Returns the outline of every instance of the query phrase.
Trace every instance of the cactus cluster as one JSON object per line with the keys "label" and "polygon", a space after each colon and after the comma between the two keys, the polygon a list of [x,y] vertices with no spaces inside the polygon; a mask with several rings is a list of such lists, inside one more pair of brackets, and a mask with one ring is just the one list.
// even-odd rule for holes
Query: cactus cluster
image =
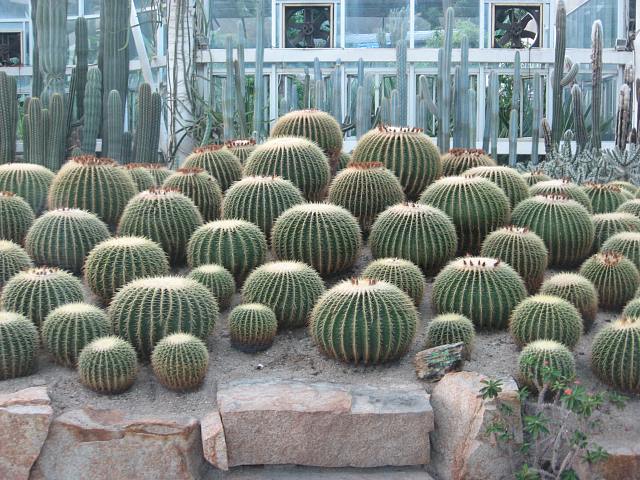
{"label": "cactus cluster", "polygon": [[632,393],[640,393],[640,321],[636,318],[623,318],[603,328],[595,337],[592,346],[591,365],[594,372],[602,381],[618,389]]}
{"label": "cactus cluster", "polygon": [[243,165],[244,165],[247,159],[250,155],[256,148],[256,141],[252,139],[239,139],[226,142],[225,147],[238,158]]}
{"label": "cactus cluster", "polygon": [[203,382],[207,372],[209,356],[205,343],[200,339],[190,334],[180,332],[166,336],[158,342],[153,351],[151,361],[153,372],[162,384],[171,390],[184,391],[192,390],[200,386]]}
{"label": "cactus cluster", "polygon": [[268,307],[262,304],[256,303],[250,303],[237,306],[231,312],[229,316],[229,330],[231,345],[235,348],[244,352],[251,353],[268,349],[272,344],[276,335],[278,326],[276,314]]}
{"label": "cactus cluster", "polygon": [[188,169],[201,168],[208,172],[218,183],[223,193],[230,187],[232,183],[242,178],[242,165],[237,157],[222,145],[209,145],[197,148],[186,158],[182,166]]}
{"label": "cactus cluster", "polygon": [[633,262],[640,271],[640,232],[621,232],[609,237],[602,245],[601,250],[604,251],[618,252]]}
{"label": "cactus cluster", "polygon": [[540,289],[540,294],[556,296],[570,302],[578,311],[582,317],[583,323],[584,331],[588,331],[594,323],[598,310],[598,294],[592,282],[586,278],[576,273],[565,272],[557,274],[551,277],[543,283]]}
{"label": "cactus cluster", "polygon": [[38,332],[34,324],[22,315],[14,312],[0,312],[0,380],[4,380],[29,375],[34,369],[38,347]]}
{"label": "cactus cluster", "polygon": [[640,232],[640,218],[628,213],[613,212],[609,213],[597,214],[592,217],[595,233],[592,251],[598,251],[607,240],[618,233],[627,232]]}
{"label": "cactus cluster", "polygon": [[112,394],[122,393],[131,387],[135,380],[138,370],[136,353],[132,346],[127,341],[115,336],[105,336],[96,339],[83,348],[78,358],[78,371],[81,382],[89,388],[99,393]]}
{"label": "cactus cluster", "polygon": [[224,310],[228,308],[231,302],[231,299],[236,290],[236,284],[234,279],[230,272],[221,265],[213,264],[204,264],[194,269],[188,274],[188,278],[195,280],[202,284],[213,294],[217,301],[220,310]]}
{"label": "cactus cluster", "polygon": [[7,240],[0,240],[0,292],[7,281],[16,274],[24,270],[31,268],[33,264],[30,258],[24,249],[15,243]]}
{"label": "cactus cluster", "polygon": [[523,178],[529,187],[531,187],[540,182],[549,181],[553,179],[547,175],[543,172],[538,170],[539,171],[533,171],[522,174]]}
{"label": "cactus cluster", "polygon": [[192,200],[200,212],[205,222],[215,220],[219,218],[222,204],[222,192],[218,183],[214,178],[201,168],[180,168],[163,182],[162,188],[177,190]]}
{"label": "cactus cluster", "polygon": [[154,177],[148,169],[143,166],[147,164],[132,163],[122,166],[128,173],[131,177],[135,184],[139,192],[144,191],[156,186],[156,181]]}
{"label": "cactus cluster", "polygon": [[312,336],[319,349],[327,355],[345,362],[356,364],[379,364],[397,359],[406,353],[413,341],[417,329],[418,315],[412,300],[397,287],[386,282],[362,278],[353,278],[339,283],[320,297],[311,314],[309,329]]}
{"label": "cactus cluster", "polygon": [[497,166],[496,162],[481,149],[467,148],[451,148],[446,155],[442,155],[442,174],[445,176],[457,176],[472,168],[483,166]]}
{"label": "cactus cluster", "polygon": [[487,329],[503,329],[507,327],[509,318],[514,307],[520,303],[527,295],[526,289],[523,281],[513,268],[499,259],[480,257],[465,257],[456,259],[448,264],[435,279],[432,292],[432,307],[436,313],[457,313],[467,316],[478,328]]}
{"label": "cactus cluster", "polygon": [[465,357],[469,360],[475,337],[475,328],[473,322],[463,315],[455,313],[446,313],[435,317],[428,325],[426,329],[426,337],[425,348],[432,348],[438,346],[452,344],[462,342],[464,346]]}
{"label": "cactus cluster", "polygon": [[30,205],[34,212],[38,213],[44,208],[46,201],[49,187],[54,178],[54,173],[41,165],[25,163],[14,163],[8,164],[0,165],[0,191],[9,191],[21,197]]}
{"label": "cactus cluster", "polygon": [[396,257],[411,261],[427,272],[435,272],[455,255],[457,248],[458,240],[454,224],[448,216],[439,209],[427,205],[408,203],[393,206],[380,213],[372,228],[369,239],[372,254],[374,258]]}
{"label": "cactus cluster", "polygon": [[615,212],[627,199],[620,187],[613,185],[593,183],[586,183],[583,187],[583,189],[591,201],[592,207],[595,214]]}
{"label": "cactus cluster", "polygon": [[22,244],[28,231],[35,219],[35,215],[32,209],[28,203],[20,197],[11,192],[4,191],[0,191],[0,239],[12,241],[18,244]]}
{"label": "cactus cluster", "polygon": [[444,177],[427,188],[420,197],[420,203],[427,204],[440,209],[452,219],[458,235],[458,253],[462,255],[469,253],[479,253],[482,243],[487,235],[494,230],[508,223],[511,216],[511,212],[509,200],[502,190],[489,180],[479,177],[458,177]]}
{"label": "cactus cluster", "polygon": [[575,377],[575,361],[571,352],[565,345],[553,340],[537,340],[530,343],[523,348],[518,360],[518,378],[521,383],[536,391],[542,389],[545,383],[549,381],[545,374],[546,370],[558,372],[565,381],[572,381]]}
{"label": "cactus cluster", "polygon": [[410,261],[399,258],[381,258],[372,262],[366,267],[362,273],[362,277],[387,282],[396,286],[409,295],[417,306],[421,303],[424,292],[425,284],[425,278],[419,267]]}
{"label": "cactus cluster", "polygon": [[531,186],[529,190],[532,196],[545,195],[561,195],[566,197],[579,203],[585,207],[590,214],[593,210],[590,198],[585,192],[583,188],[567,179],[562,180],[549,180],[537,182],[536,184]]}
{"label": "cactus cluster", "polygon": [[530,196],[529,189],[525,181],[519,173],[513,168],[502,166],[481,166],[469,169],[461,174],[465,177],[480,177],[488,179],[497,185],[506,195],[510,202],[510,206],[512,209],[519,203]]}
{"label": "cactus cluster", "polygon": [[640,285],[640,273],[632,261],[616,252],[603,252],[594,255],[585,261],[581,267],[579,273],[593,283],[598,293],[599,304],[601,308],[609,310],[620,310],[630,300],[634,297],[636,291]]}

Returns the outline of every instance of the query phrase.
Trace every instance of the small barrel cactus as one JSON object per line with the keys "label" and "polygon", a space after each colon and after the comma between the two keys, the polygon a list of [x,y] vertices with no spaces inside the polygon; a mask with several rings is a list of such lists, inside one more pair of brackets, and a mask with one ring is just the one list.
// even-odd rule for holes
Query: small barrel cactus
{"label": "small barrel cactus", "polygon": [[618,181],[612,181],[607,183],[610,185],[616,186],[626,191],[632,195],[635,196],[638,191],[638,187],[636,186],[632,183],[628,181],[620,180],[616,180]]}
{"label": "small barrel cactus", "polygon": [[523,280],[512,267],[498,259],[479,257],[466,257],[456,259],[448,264],[435,279],[432,292],[432,307],[436,313],[457,313],[467,316],[478,328],[487,329],[503,329],[507,327],[509,318],[514,307],[526,297],[527,293]]}
{"label": "small barrel cactus", "polygon": [[598,251],[609,238],[618,233],[625,232],[640,232],[640,218],[628,213],[615,212],[611,213],[597,214],[592,217],[595,233],[593,247],[593,251]]}
{"label": "small barrel cactus", "polygon": [[590,254],[594,238],[594,226],[589,212],[580,204],[563,196],[535,196],[520,203],[514,210],[512,216],[512,224],[528,228],[542,238],[547,248],[550,266],[575,266]]}
{"label": "small barrel cactus", "polygon": [[250,155],[256,148],[256,141],[252,139],[235,139],[237,140],[232,140],[225,143],[226,148],[238,158],[243,165],[244,165],[247,159]]}
{"label": "small barrel cactus", "polygon": [[459,343],[464,343],[464,347],[465,357],[469,360],[475,337],[475,329],[472,321],[463,315],[454,313],[440,315],[434,318],[427,326],[425,348],[432,348],[438,346]]}
{"label": "small barrel cactus", "polygon": [[64,208],[47,212],[35,221],[29,230],[25,239],[25,249],[37,265],[54,266],[77,273],[81,272],[86,257],[97,244],[109,238],[110,234],[108,227],[95,215],[84,210]]}
{"label": "small barrel cactus", "polygon": [[615,212],[627,199],[620,187],[613,185],[593,183],[586,183],[583,187],[583,189],[591,201],[594,214]]}
{"label": "small barrel cactus", "polygon": [[425,286],[425,278],[420,268],[410,261],[398,258],[381,258],[372,262],[366,267],[362,273],[363,277],[387,282],[396,286],[409,295],[417,306],[421,304]]}
{"label": "small barrel cactus", "polygon": [[265,176],[278,176],[290,181],[299,189],[308,201],[320,201],[324,196],[331,178],[330,166],[327,158],[321,148],[314,143],[306,139],[297,137],[282,137],[269,140],[257,147],[247,160],[244,167],[246,175]]}
{"label": "small barrel cactus", "polygon": [[165,275],[169,273],[169,265],[166,254],[157,243],[142,237],[118,237],[99,243],[87,256],[84,267],[85,278],[91,291],[106,303],[110,301],[116,291],[131,281],[140,278]]}
{"label": "small barrel cactus", "polygon": [[19,272],[29,269],[33,266],[31,259],[23,248],[13,242],[6,240],[0,240],[0,292],[7,281]]}
{"label": "small barrel cactus", "polygon": [[154,179],[154,187],[160,187],[168,177],[172,175],[172,170],[168,169],[165,165],[161,164],[150,164],[137,164],[142,166],[151,174]]}
{"label": "small barrel cactus", "polygon": [[94,213],[107,224],[116,225],[127,203],[138,191],[134,181],[128,173],[117,166],[113,160],[88,156],[72,157],[61,169],[55,177],[49,190],[48,203],[50,209],[63,208],[76,208],[86,210]]}
{"label": "small barrel cactus", "polygon": [[146,167],[145,169],[146,164],[132,163],[121,166],[128,172],[128,173],[134,182],[139,192],[147,190],[156,186],[156,182],[154,177]]}
{"label": "small barrel cactus", "polygon": [[18,244],[22,244],[28,230],[34,222],[35,218],[34,212],[27,202],[20,197],[10,192],[0,192],[0,239],[8,240]]}
{"label": "small barrel cactus", "polygon": [[635,318],[640,319],[640,298],[636,297],[628,302],[625,306],[622,312],[622,317]]}
{"label": "small barrel cactus", "polygon": [[197,229],[193,234],[187,246],[187,261],[191,268],[213,263],[221,265],[232,273],[237,280],[243,279],[251,270],[265,262],[267,254],[267,241],[264,234],[257,225],[244,220],[237,220],[220,220],[208,223]]}
{"label": "small barrel cactus", "polygon": [[278,326],[276,315],[270,308],[262,304],[256,303],[250,303],[237,306],[231,312],[229,316],[229,332],[232,347],[244,352],[251,353],[268,349],[272,344],[276,335]]}
{"label": "small barrel cactus", "polygon": [[194,390],[202,384],[206,375],[209,361],[209,355],[205,343],[200,339],[190,334],[179,332],[167,336],[158,342],[153,351],[151,358],[151,364],[155,375],[164,386],[172,390],[183,391]]}
{"label": "small barrel cactus", "polygon": [[31,320],[38,328],[50,312],[59,306],[69,303],[80,302],[84,300],[82,285],[78,279],[68,272],[54,268],[34,268],[19,273],[13,277],[5,284],[1,297],[3,309],[20,313]]}
{"label": "small barrel cactus", "polygon": [[140,193],[127,204],[118,227],[118,236],[138,236],[148,238],[158,243],[167,254],[172,265],[178,266],[184,264],[186,246],[192,234],[203,222],[202,217],[198,209],[190,199],[174,189],[156,188]]}
{"label": "small barrel cactus", "polygon": [[352,154],[351,164],[375,162],[383,162],[387,168],[397,176],[408,199],[416,199],[425,188],[442,175],[442,165],[438,149],[424,133],[418,128],[393,127],[381,125],[362,136]]}
{"label": "small barrel cactus", "polygon": [[592,346],[591,364],[593,372],[604,382],[622,391],[633,393],[640,393],[640,319],[626,317],[604,327],[595,337]]}
{"label": "small barrel cactus", "polygon": [[470,169],[481,166],[497,166],[496,162],[481,149],[467,148],[453,148],[446,154],[442,156],[443,176],[457,176]]}
{"label": "small barrel cactus", "polygon": [[436,272],[456,254],[458,241],[455,226],[449,217],[439,209],[426,205],[409,203],[395,205],[380,213],[372,228],[369,238],[373,258],[397,257],[409,260],[427,272]]}
{"label": "small barrel cactus", "polygon": [[616,211],[622,213],[626,213],[631,214],[640,219],[640,199],[634,199],[632,200],[628,200],[621,204]]}
{"label": "small barrel cactus", "polygon": [[487,235],[494,230],[507,224],[510,220],[511,212],[509,200],[502,190],[489,180],[479,177],[446,177],[437,181],[426,189],[420,198],[420,203],[427,204],[440,209],[452,219],[458,235],[458,253],[462,255],[469,253],[479,253],[482,243]]}
{"label": "small barrel cactus", "polygon": [[563,344],[570,349],[574,348],[580,339],[583,329],[583,322],[577,309],[569,302],[559,297],[540,294],[527,298],[515,307],[510,318],[510,331],[517,345],[523,346],[537,340],[554,340]]}
{"label": "small barrel cactus", "polygon": [[180,168],[165,180],[162,187],[166,189],[173,189],[178,191],[190,198],[199,210],[203,217],[204,221],[212,221],[219,218],[222,204],[222,192],[218,183],[214,178],[201,168]]}
{"label": "small barrel cactus", "polygon": [[223,193],[230,187],[232,183],[242,178],[242,165],[237,157],[222,145],[209,145],[197,148],[186,158],[182,166],[187,169],[200,168],[204,169],[217,181]]}
{"label": "small barrel cactus", "polygon": [[529,191],[532,196],[544,195],[559,195],[564,196],[579,203],[585,207],[589,213],[593,212],[591,201],[589,197],[585,192],[582,187],[566,179],[561,180],[553,180],[541,181],[530,187]]}
{"label": "small barrel cactus", "polygon": [[281,260],[295,260],[307,263],[313,267],[322,275],[328,275],[344,271],[352,267],[356,262],[362,242],[362,238],[359,226],[355,217],[345,209],[339,206],[330,204],[310,203],[295,206],[287,210],[277,219],[272,231],[272,240],[273,250],[277,258]]}
{"label": "small barrel cactus", "polygon": [[301,262],[292,261],[269,262],[257,268],[247,277],[242,290],[243,299],[250,303],[260,303],[269,307],[275,312],[278,322],[279,328],[295,328],[307,325],[308,316],[317,300],[325,291],[324,283],[318,273],[308,265]]}
{"label": "small barrel cactus", "polygon": [[531,172],[527,172],[522,174],[523,178],[529,187],[530,187],[540,182],[552,180],[552,178],[545,174],[541,171],[533,171]]}
{"label": "small barrel cactus", "polygon": [[105,336],[96,339],[87,345],[80,353],[78,360],[78,371],[81,382],[89,388],[99,393],[112,394],[122,393],[131,387],[135,380],[138,370],[136,353],[132,346],[126,341],[116,336]]}
{"label": "small barrel cactus", "polygon": [[584,331],[588,331],[594,323],[598,310],[598,295],[593,283],[584,277],[576,273],[571,273],[570,272],[557,274],[551,277],[543,283],[540,289],[540,294],[556,296],[570,302],[577,309],[581,316],[583,321]]}
{"label": "small barrel cactus", "polygon": [[178,332],[189,333],[205,340],[214,327],[219,315],[219,309],[215,297],[205,286],[194,280],[176,276],[140,278],[126,285],[115,294],[108,310],[109,316],[116,334],[130,341],[143,358],[148,358],[157,342],[169,334]]}
{"label": "small barrel cactus", "polygon": [[574,357],[570,350],[564,345],[554,340],[537,340],[530,343],[523,348],[518,360],[518,378],[521,384],[525,385],[534,391],[538,391],[542,390],[545,384],[550,382],[551,379],[546,372],[557,372],[565,381],[569,382],[573,380],[576,374]]}
{"label": "small barrel cactus", "polygon": [[510,207],[513,208],[519,203],[530,196],[529,189],[526,183],[520,174],[513,168],[502,166],[480,166],[464,171],[461,176],[468,177],[480,177],[488,179],[497,185],[506,195],[510,202]]}
{"label": "small barrel cactus", "polygon": [[99,308],[85,303],[68,303],[57,308],[48,314],[42,326],[42,337],[44,346],[58,364],[71,367],[75,366],[81,350],[92,341],[97,338],[107,336],[111,333],[111,324],[105,312]]}
{"label": "small barrel cactus", "polygon": [[398,359],[406,353],[412,344],[417,328],[418,314],[412,300],[396,286],[383,281],[362,278],[343,281],[326,292],[318,301],[312,312],[309,329],[312,337],[320,350],[329,356],[352,364],[379,364]]}
{"label": "small barrel cactus", "polygon": [[215,264],[205,264],[194,269],[188,274],[188,278],[195,280],[204,285],[214,296],[218,303],[220,310],[224,310],[228,308],[231,302],[232,297],[236,289],[236,284],[234,279],[230,272],[223,266]]}
{"label": "small barrel cactus", "polygon": [[0,312],[0,380],[5,380],[28,375],[34,370],[38,346],[38,332],[34,324],[21,314],[13,312]]}
{"label": "small barrel cactus", "polygon": [[603,252],[594,255],[585,261],[578,272],[593,283],[598,294],[600,308],[609,310],[620,310],[627,302],[633,298],[640,285],[640,273],[632,261],[616,252]]}
{"label": "small barrel cactus", "polygon": [[621,254],[633,262],[640,271],[640,232],[621,232],[609,237],[602,245],[601,250],[616,252]]}
{"label": "small barrel cactus", "polygon": [[0,165],[0,191],[9,191],[23,198],[31,207],[34,212],[39,213],[45,206],[49,187],[54,177],[54,173],[41,165],[25,163],[13,163]]}
{"label": "small barrel cactus", "polygon": [[482,246],[481,255],[485,257],[498,258],[510,265],[521,276],[524,281],[529,293],[535,293],[541,285],[548,262],[548,256],[546,246],[539,236],[526,228],[509,226],[490,233],[486,238]]}
{"label": "small barrel cactus", "polygon": [[363,233],[369,231],[378,214],[390,206],[404,201],[404,194],[401,186],[395,175],[385,168],[383,164],[378,162],[369,163],[354,163],[337,174],[330,186],[328,196],[329,202],[343,207],[350,211],[358,220]]}
{"label": "small barrel cactus", "polygon": [[250,176],[246,177],[232,185],[226,193],[223,205],[223,217],[227,219],[243,219],[258,225],[268,238],[276,219],[286,210],[295,205],[304,203],[304,199],[299,189],[289,181],[279,177]]}

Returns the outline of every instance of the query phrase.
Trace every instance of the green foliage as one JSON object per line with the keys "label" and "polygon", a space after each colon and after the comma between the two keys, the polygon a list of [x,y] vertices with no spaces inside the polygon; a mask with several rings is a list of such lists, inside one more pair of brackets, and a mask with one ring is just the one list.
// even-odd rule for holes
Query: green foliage
{"label": "green foliage", "polygon": [[137,363],[136,352],[128,342],[116,336],[105,336],[97,339],[88,344],[80,353],[78,360],[78,371],[81,382],[89,388],[99,393],[112,394],[122,393],[131,387],[135,380],[137,373]]}
{"label": "green foliage", "polygon": [[163,385],[172,390],[185,391],[194,389],[201,385],[206,375],[209,361],[209,355],[205,343],[200,339],[192,335],[179,332],[167,336],[158,342],[153,351],[151,358],[151,364],[155,375]]}
{"label": "green foliage", "polygon": [[5,191],[9,191],[23,198],[30,205],[34,212],[39,213],[45,205],[48,189],[54,177],[54,173],[42,166],[34,164],[22,163],[13,163],[0,165],[0,190]]}
{"label": "green foliage", "polygon": [[527,295],[524,283],[520,277],[512,267],[498,259],[479,257],[466,257],[456,259],[447,265],[435,279],[432,292],[432,307],[436,313],[458,313],[464,315],[473,321],[476,327],[484,329],[503,329],[507,327],[509,317],[513,308],[521,302]]}
{"label": "green foliage", "polygon": [[18,244],[22,244],[28,230],[34,221],[35,216],[33,211],[27,202],[20,197],[11,192],[0,191],[0,239],[12,241]]}
{"label": "green foliage", "polygon": [[409,260],[417,265],[425,271],[435,272],[455,255],[458,241],[454,224],[446,214],[438,209],[427,205],[417,204],[397,204],[380,213],[373,226],[369,238],[373,258],[397,257]]}
{"label": "green foliage", "polygon": [[622,192],[621,188],[613,185],[593,183],[586,183],[583,187],[583,189],[591,201],[594,214],[615,212],[628,198]]}
{"label": "green foliage", "polygon": [[549,181],[553,179],[541,171],[531,171],[522,174],[523,178],[529,187],[531,187],[540,182]]}
{"label": "green foliage", "polygon": [[235,155],[240,161],[244,165],[246,161],[251,154],[256,148],[256,141],[252,139],[239,139],[227,142],[225,145],[229,151]]}
{"label": "green foliage", "polygon": [[218,303],[220,310],[224,310],[228,308],[232,297],[236,289],[236,284],[234,279],[230,272],[221,265],[213,264],[204,264],[194,269],[188,274],[188,278],[195,280],[202,284],[209,289],[216,299]]}
{"label": "green foliage", "polygon": [[141,192],[157,186],[156,181],[154,177],[149,170],[143,166],[144,164],[133,163],[122,166],[129,174],[136,185],[139,192]]}
{"label": "green foliage", "polygon": [[222,204],[222,192],[216,180],[204,170],[200,168],[181,168],[166,179],[162,185],[162,188],[176,190],[189,197],[198,208],[205,222],[215,220],[219,218]]}
{"label": "green foliage", "polygon": [[594,372],[602,381],[620,390],[633,393],[640,393],[640,321],[636,318],[623,318],[601,329],[594,339],[592,347],[591,365]]}
{"label": "green foliage", "polygon": [[110,234],[106,225],[95,215],[84,210],[64,208],[50,211],[38,218],[29,230],[25,239],[25,249],[36,264],[54,266],[77,273],[81,272],[86,257],[97,244],[109,238]]}
{"label": "green foliage", "polygon": [[369,263],[362,273],[362,277],[387,282],[396,286],[409,295],[417,306],[421,304],[425,286],[425,278],[420,268],[410,261],[398,258],[382,258]]}
{"label": "green foliage", "polygon": [[496,162],[481,149],[454,148],[442,156],[442,174],[445,176],[457,176],[470,169],[481,166],[497,166]]}
{"label": "green foliage", "polygon": [[466,316],[454,313],[449,313],[436,316],[427,326],[425,348],[432,348],[438,346],[452,344],[461,342],[464,343],[465,353],[466,358],[470,358],[470,356],[475,338],[475,328],[472,322]]}
{"label": "green foliage", "polygon": [[567,179],[559,180],[551,180],[539,181],[535,185],[531,186],[529,190],[532,196],[543,195],[541,196],[552,195],[550,196],[557,195],[564,196],[579,203],[585,207],[589,213],[593,212],[591,201],[589,197],[585,192],[583,188]]}
{"label": "green foliage", "polygon": [[201,168],[208,172],[218,183],[223,193],[235,182],[242,178],[242,165],[237,157],[222,145],[209,145],[197,148],[186,158],[182,166],[188,169]]}
{"label": "green foliage", "polygon": [[4,380],[29,375],[35,367],[36,356],[38,348],[38,332],[34,324],[22,315],[18,313],[10,312],[0,312],[0,380]]}
{"label": "green foliage", "polygon": [[506,195],[510,202],[510,207],[513,208],[519,203],[530,196],[528,187],[525,181],[515,169],[503,166],[480,166],[469,169],[461,174],[465,177],[480,177],[488,179],[497,185]]}
{"label": "green foliage", "polygon": [[158,341],[170,334],[180,332],[193,334],[204,341],[214,327],[219,315],[218,305],[214,296],[205,286],[194,280],[176,276],[139,278],[127,284],[115,294],[108,310],[115,334],[131,342],[143,359],[149,357]]}
{"label": "green foliage", "polygon": [[339,283],[321,296],[312,312],[309,327],[311,335],[320,350],[329,356],[352,364],[379,364],[395,360],[404,355],[412,344],[417,328],[418,314],[412,300],[397,287],[386,282],[362,278],[347,280]]}
{"label": "green foliage", "polygon": [[602,244],[601,251],[607,251],[618,252],[633,262],[639,270],[640,268],[640,233],[636,232],[621,232],[611,236]]}
{"label": "green foliage", "polygon": [[609,310],[620,310],[628,301],[634,297],[636,291],[640,285],[640,273],[632,261],[615,252],[603,252],[594,255],[585,261],[581,267],[579,273],[592,282],[598,292],[599,304],[601,308]]}
{"label": "green foliage", "polygon": [[571,352],[565,345],[553,340],[537,340],[530,343],[523,348],[518,360],[518,378],[520,382],[535,391],[541,390],[545,382],[543,372],[547,367],[557,372],[567,381],[572,381],[575,376],[575,361]]}
{"label": "green foliage", "polygon": [[257,303],[250,303],[237,306],[231,312],[229,316],[229,329],[231,344],[236,349],[249,353],[265,350],[269,348],[272,344],[276,335],[278,324],[275,313],[267,306]]}
{"label": "green foliage", "polygon": [[590,329],[594,322],[598,311],[598,294],[593,284],[590,280],[576,273],[560,273],[551,277],[544,282],[540,289],[540,293],[544,295],[550,295],[559,297],[571,303],[578,311],[582,317],[585,332]]}
{"label": "green foliage", "polygon": [[593,244],[593,251],[598,251],[607,240],[618,233],[627,232],[640,232],[640,218],[628,213],[613,212],[609,213],[597,214],[592,217],[595,232],[595,236]]}
{"label": "green foliage", "polygon": [[24,249],[15,243],[7,240],[0,240],[0,292],[7,281],[16,274],[24,270],[31,268],[33,264],[30,258]]}
{"label": "green foliage", "polygon": [[74,367],[82,349],[92,341],[100,337],[108,336],[111,332],[111,324],[105,312],[95,306],[84,303],[69,303],[58,307],[48,314],[42,326],[42,337],[44,346],[57,363],[70,367]]}

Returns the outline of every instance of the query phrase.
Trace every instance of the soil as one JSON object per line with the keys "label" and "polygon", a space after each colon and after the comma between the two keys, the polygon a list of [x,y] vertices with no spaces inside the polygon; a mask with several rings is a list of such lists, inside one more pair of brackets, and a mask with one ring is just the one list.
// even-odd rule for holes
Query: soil
{"label": "soil", "polygon": [[[128,392],[113,396],[97,394],[81,385],[74,370],[56,365],[45,352],[40,353],[38,368],[33,375],[0,382],[0,393],[6,393],[33,386],[47,385],[54,409],[58,414],[66,410],[91,406],[95,408],[120,409],[136,414],[163,417],[188,415],[200,418],[216,407],[216,388],[222,383],[243,378],[288,379],[358,384],[393,385],[410,383],[423,386],[429,392],[434,386],[417,380],[412,361],[415,353],[423,349],[425,325],[433,318],[430,301],[433,278],[429,278],[420,310],[422,323],[410,352],[399,361],[384,366],[354,367],[326,357],[319,353],[305,329],[280,332],[270,350],[248,355],[231,348],[227,326],[228,309],[222,314],[208,342],[210,357],[209,371],[203,386],[195,392],[180,393],[167,390],[156,380],[148,364],[141,364],[136,382]],[[506,377],[516,374],[518,351],[508,332],[478,332],[470,361],[466,362],[464,369],[495,377]],[[595,439],[605,444],[610,442],[623,443],[629,440],[636,443],[640,435],[640,396],[630,398],[625,410],[612,409],[601,425]],[[596,332],[617,317],[616,313],[600,312],[590,333],[584,335],[575,350],[578,378],[589,390],[600,391],[609,388],[597,380],[591,372],[589,365],[591,343]],[[365,249],[354,271],[328,281],[329,286],[344,278],[356,275],[371,259],[369,250]],[[232,307],[241,303],[241,296],[237,294],[233,297]]]}

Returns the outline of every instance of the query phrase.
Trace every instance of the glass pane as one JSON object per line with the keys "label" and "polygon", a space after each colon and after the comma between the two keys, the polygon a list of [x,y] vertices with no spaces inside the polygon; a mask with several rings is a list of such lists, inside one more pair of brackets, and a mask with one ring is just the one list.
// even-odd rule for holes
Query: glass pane
{"label": "glass pane", "polygon": [[100,10],[100,0],[84,0],[84,14],[87,15],[98,14]]}
{"label": "glass pane", "polygon": [[603,38],[604,48],[611,48],[615,46],[615,40],[617,37],[617,22],[618,14],[617,7],[619,2],[612,0],[568,0],[567,5],[567,47],[574,48],[590,48],[591,44],[591,35],[592,25],[595,20],[601,20],[603,28]]}
{"label": "glass pane", "polygon": [[29,0],[3,0],[1,5],[0,12],[0,19],[22,19],[29,18]]}
{"label": "glass pane", "polygon": [[409,0],[362,0],[360,1],[348,1],[346,7],[346,47],[357,48],[393,48],[401,38],[408,38]]}
{"label": "glass pane", "polygon": [[[255,48],[256,42],[256,8],[259,0],[211,0],[209,14],[209,28],[212,38],[210,44],[213,48],[224,48],[228,36],[232,37],[234,46],[237,44],[239,31],[243,32],[245,39],[245,48]],[[271,47],[271,1],[264,0],[264,47]]]}
{"label": "glass pane", "polygon": [[78,6],[79,0],[68,0],[67,2],[68,6],[68,10],[67,15],[70,16],[78,16],[79,14],[79,8]]}
{"label": "glass pane", "polygon": [[453,39],[454,48],[460,46],[461,37],[464,33],[468,37],[470,48],[477,48],[479,44],[480,1],[476,0],[416,0],[415,13],[415,47],[422,47],[437,48],[443,45],[444,33],[444,10],[450,6],[454,8],[455,15]]}

